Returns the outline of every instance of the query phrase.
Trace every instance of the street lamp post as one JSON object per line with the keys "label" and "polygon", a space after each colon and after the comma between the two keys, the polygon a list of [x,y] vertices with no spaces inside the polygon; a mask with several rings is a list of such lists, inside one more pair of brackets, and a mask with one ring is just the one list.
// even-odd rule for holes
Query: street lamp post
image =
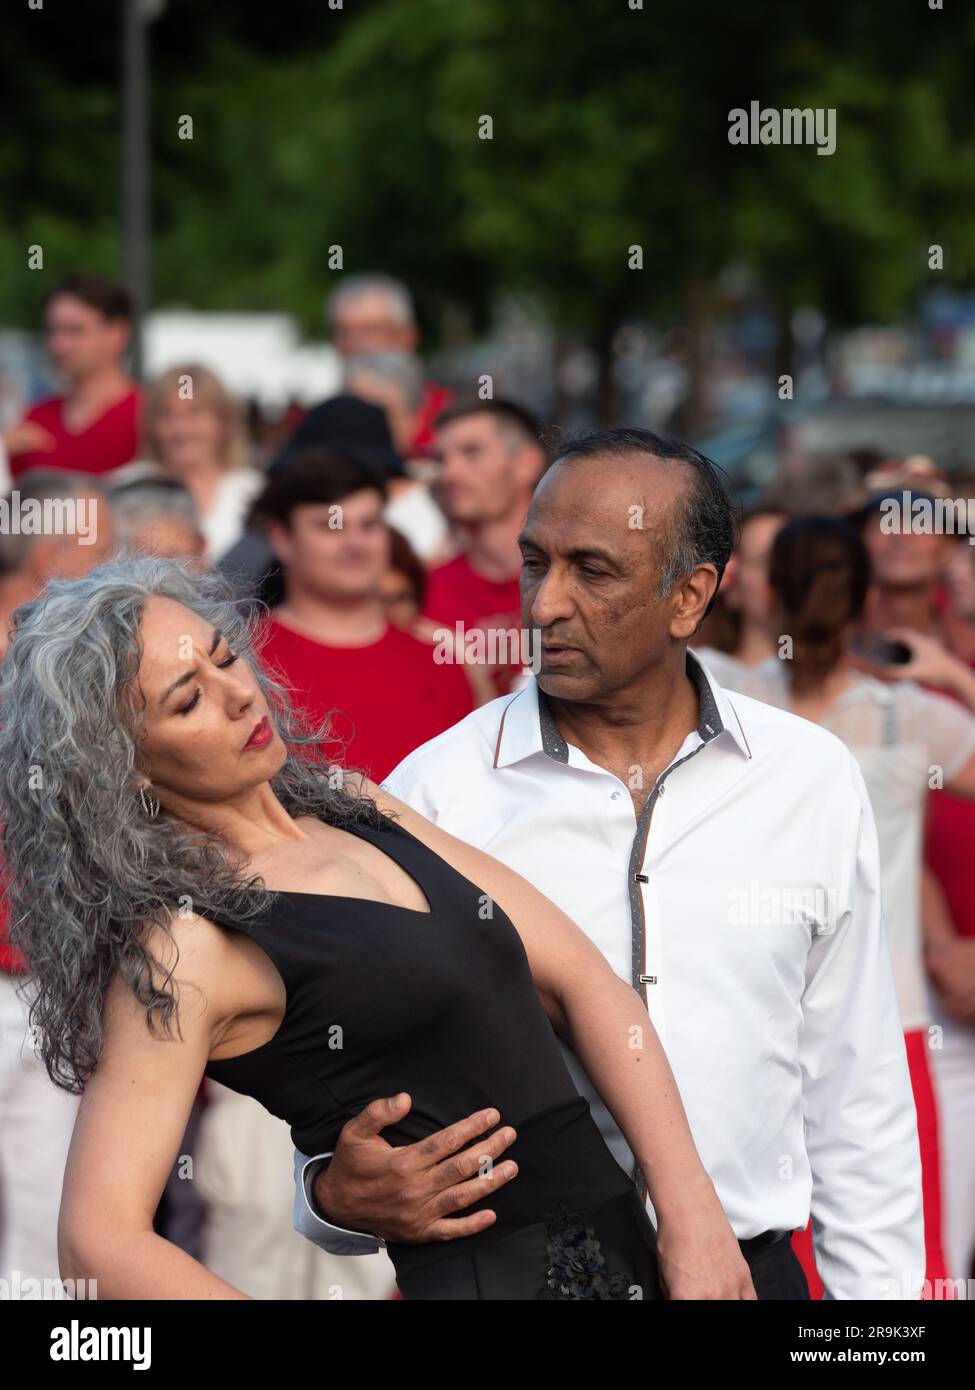
{"label": "street lamp post", "polygon": [[122,0],[122,253],[123,279],[133,299],[134,311],[130,352],[132,375],[141,378],[143,363],[143,320],[150,304],[148,231],[149,183],[147,58],[147,27],[164,9],[164,0]]}

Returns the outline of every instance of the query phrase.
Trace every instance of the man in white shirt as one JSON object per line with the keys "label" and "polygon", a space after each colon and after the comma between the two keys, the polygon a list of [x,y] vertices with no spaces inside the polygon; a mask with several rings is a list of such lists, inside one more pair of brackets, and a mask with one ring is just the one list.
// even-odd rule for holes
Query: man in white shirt
{"label": "man in white shirt", "polygon": [[[745,1253],[759,1298],[807,1297],[787,1235],[812,1219],[818,1267],[829,1298],[917,1298],[925,1267],[916,1116],[882,915],[875,824],[859,766],[838,739],[811,723],[720,688],[687,646],[713,600],[734,539],[730,508],[712,465],[689,447],[636,429],[602,432],[567,445],[536,490],[521,541],[523,623],[540,637],[541,668],[525,689],[486,705],[405,759],[384,786],[433,821],[520,871],[580,925],[645,1000],[675,1074],[699,1152]],[[333,1253],[367,1253],[385,1239],[418,1239],[415,1209],[458,1212],[475,1197],[462,1197],[457,1142],[389,1150],[378,1131],[411,1104],[402,1097],[370,1107],[344,1127],[333,1157],[296,1155],[295,1225]],[[618,1161],[634,1166],[620,1133],[573,1057],[566,1056]],[[409,1200],[402,1198],[404,1162],[410,1165]]]}

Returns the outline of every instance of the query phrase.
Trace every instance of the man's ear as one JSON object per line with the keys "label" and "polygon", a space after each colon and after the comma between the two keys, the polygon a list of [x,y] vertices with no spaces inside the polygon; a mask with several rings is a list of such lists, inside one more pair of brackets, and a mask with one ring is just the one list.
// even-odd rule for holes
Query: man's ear
{"label": "man's ear", "polygon": [[293,545],[289,529],[279,521],[274,520],[267,525],[265,532],[269,544],[276,559],[283,567],[291,563],[293,552]]}
{"label": "man's ear", "polygon": [[705,612],[718,586],[718,576],[716,567],[709,563],[699,565],[677,585],[672,598],[674,602],[670,627],[670,634],[677,638],[689,638],[695,635],[704,617]]}

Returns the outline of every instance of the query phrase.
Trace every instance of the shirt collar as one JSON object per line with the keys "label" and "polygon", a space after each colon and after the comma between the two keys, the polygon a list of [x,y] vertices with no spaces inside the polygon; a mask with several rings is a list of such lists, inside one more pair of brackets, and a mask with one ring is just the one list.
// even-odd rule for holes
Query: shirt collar
{"label": "shirt collar", "polygon": [[[532,675],[527,685],[504,706],[498,731],[493,766],[497,768],[509,766],[541,751],[554,761],[569,764],[569,746],[557,727],[549,702]],[[697,733],[703,743],[710,743],[726,732],[745,757],[751,758],[752,754],[739,719],[725,692],[692,650],[688,649],[686,655],[686,671],[697,691],[699,699],[699,718]]]}

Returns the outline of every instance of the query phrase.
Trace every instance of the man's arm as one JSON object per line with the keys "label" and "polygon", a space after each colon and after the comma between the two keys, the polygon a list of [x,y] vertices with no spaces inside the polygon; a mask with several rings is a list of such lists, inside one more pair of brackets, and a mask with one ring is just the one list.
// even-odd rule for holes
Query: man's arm
{"label": "man's arm", "polygon": [[917,1299],[925,1268],[920,1159],[915,1107],[881,904],[879,857],[874,819],[860,769],[851,756],[849,763],[853,816],[845,817],[851,835],[838,886],[835,920],[813,939],[808,955],[799,1050],[808,1158],[811,1166],[813,1238],[817,1266],[829,1299]]}

